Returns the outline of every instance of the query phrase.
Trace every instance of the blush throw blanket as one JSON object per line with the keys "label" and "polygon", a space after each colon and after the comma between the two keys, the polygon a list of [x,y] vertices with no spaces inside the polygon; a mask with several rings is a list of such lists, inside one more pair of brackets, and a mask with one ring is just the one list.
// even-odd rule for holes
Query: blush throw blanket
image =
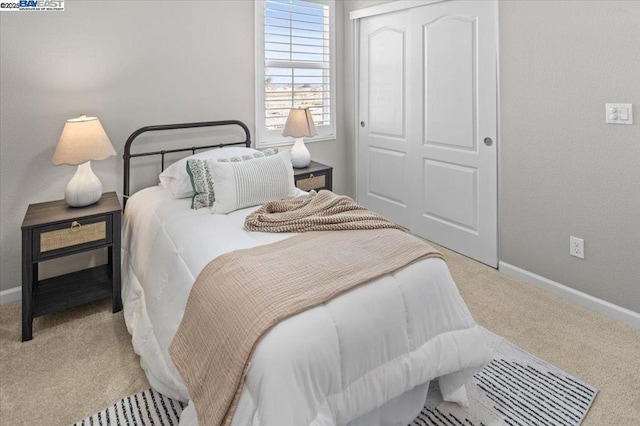
{"label": "blush throw blanket", "polygon": [[350,197],[337,195],[330,191],[323,190],[318,193],[312,190],[307,196],[289,198],[268,202],[251,214],[245,220],[245,228],[250,231],[269,232],[298,232],[340,230],[371,229],[394,228],[399,229],[403,228],[381,216],[357,204]]}
{"label": "blush throw blanket", "polygon": [[208,264],[199,275],[190,293],[183,318],[169,349],[172,358],[184,380],[196,409],[200,426],[229,425],[235,412],[250,359],[261,337],[280,321],[326,302],[339,295],[421,259],[432,257],[442,258],[441,254],[423,241],[399,230],[386,228],[375,230],[356,230],[336,232],[309,232],[272,244],[236,251],[219,256]]}

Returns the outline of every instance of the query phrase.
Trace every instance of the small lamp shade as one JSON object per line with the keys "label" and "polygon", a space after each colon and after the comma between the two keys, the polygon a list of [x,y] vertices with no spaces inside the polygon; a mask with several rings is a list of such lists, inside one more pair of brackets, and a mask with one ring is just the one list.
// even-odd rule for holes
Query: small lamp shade
{"label": "small lamp shade", "polygon": [[103,160],[110,156],[117,154],[97,117],[87,117],[83,115],[78,118],[67,120],[52,160],[53,165],[79,165],[91,160]]}
{"label": "small lamp shade", "polygon": [[88,117],[82,115],[78,118],[67,120],[52,160],[53,165],[78,165],[76,172],[65,188],[65,200],[71,207],[84,207],[95,203],[102,197],[102,185],[100,181],[91,169],[90,161],[105,159],[116,154],[114,149],[99,120],[95,117]]}
{"label": "small lamp shade", "polygon": [[294,168],[305,168],[310,164],[311,160],[310,154],[304,143],[303,138],[317,135],[317,131],[310,112],[307,108],[292,108],[289,113],[283,132],[283,136],[290,136],[296,139],[291,151],[291,160]]}
{"label": "small lamp shade", "polygon": [[308,108],[292,108],[289,113],[283,132],[283,136],[290,136],[296,138],[314,136],[318,134],[310,112]]}

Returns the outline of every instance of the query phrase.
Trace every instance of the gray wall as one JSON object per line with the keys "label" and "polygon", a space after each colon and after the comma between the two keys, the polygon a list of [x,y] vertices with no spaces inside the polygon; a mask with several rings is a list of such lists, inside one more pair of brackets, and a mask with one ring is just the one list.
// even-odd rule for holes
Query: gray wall
{"label": "gray wall", "polygon": [[[640,312],[640,113],[640,1],[505,1],[500,3],[501,164],[500,221],[501,260],[636,312]],[[634,103],[634,125],[605,125],[605,102]],[[585,239],[585,259],[581,260],[568,255],[570,234]]]}
{"label": "gray wall", "polygon": [[[640,2],[582,1],[500,2],[501,129],[500,228],[501,260],[640,313],[640,149],[640,25]],[[157,123],[212,119],[238,118],[253,126],[253,1],[170,2],[67,2],[65,13],[3,13],[1,17],[1,119],[0,150],[1,290],[20,285],[20,224],[27,204],[60,198],[74,169],[49,164],[65,120],[82,112],[100,117],[118,153],[118,157],[93,164],[106,190],[121,190],[121,152],[127,135],[140,126]],[[347,12],[387,1],[338,1],[338,141],[309,144],[313,158],[335,166],[335,190],[351,195],[355,194],[353,31]],[[634,102],[634,126],[604,125],[605,102]],[[585,238],[585,261],[568,256],[568,235]]]}
{"label": "gray wall", "polygon": [[[125,140],[132,131],[144,125],[205,120],[238,119],[245,121],[254,132],[254,1],[217,1],[66,1],[64,12],[31,12],[1,13],[0,18],[1,65],[0,146],[0,231],[1,239],[0,290],[19,286],[21,282],[21,253],[20,226],[28,204],[62,198],[66,184],[75,172],[75,167],[51,165],[51,159],[65,121],[82,113],[99,117],[117,152],[117,157],[91,164],[105,191],[122,190],[122,153]],[[314,159],[334,166],[334,190],[345,192],[345,139],[339,136],[337,141],[317,142],[308,145]],[[46,266],[50,274],[67,269],[69,262]],[[338,98],[338,132],[342,134],[342,99]],[[342,45],[338,44],[338,68],[342,63]],[[341,36],[342,20],[338,19],[337,32]],[[338,79],[339,95],[344,83]],[[77,264],[93,260],[75,259]],[[343,13],[338,1],[338,17]]]}

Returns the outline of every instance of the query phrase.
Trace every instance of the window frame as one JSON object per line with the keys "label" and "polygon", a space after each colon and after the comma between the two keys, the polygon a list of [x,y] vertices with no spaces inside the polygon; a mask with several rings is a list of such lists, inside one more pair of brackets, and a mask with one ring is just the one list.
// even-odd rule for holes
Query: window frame
{"label": "window frame", "polygon": [[[288,137],[281,136],[282,130],[266,130],[265,105],[265,6],[267,0],[261,0],[254,3],[255,23],[255,107],[255,138],[256,148],[264,148],[280,146],[293,145],[295,139]],[[337,109],[336,94],[337,90],[336,81],[336,49],[335,0],[303,0],[307,2],[329,5],[329,44],[330,48],[329,65],[330,74],[329,78],[330,90],[329,102],[330,108],[330,126],[317,126],[318,135],[310,138],[305,138],[305,143],[312,142],[333,140],[337,139]]]}

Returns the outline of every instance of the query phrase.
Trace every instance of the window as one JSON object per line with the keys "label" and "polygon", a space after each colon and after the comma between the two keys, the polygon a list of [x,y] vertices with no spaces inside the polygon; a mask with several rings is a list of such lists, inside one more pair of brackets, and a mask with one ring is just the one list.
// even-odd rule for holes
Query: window
{"label": "window", "polygon": [[305,140],[310,141],[335,139],[336,104],[335,99],[335,35],[334,14],[335,4],[333,0],[265,0],[256,3],[256,140],[258,148],[293,143],[290,139],[281,135],[290,107],[308,107],[312,115],[319,135]]}

